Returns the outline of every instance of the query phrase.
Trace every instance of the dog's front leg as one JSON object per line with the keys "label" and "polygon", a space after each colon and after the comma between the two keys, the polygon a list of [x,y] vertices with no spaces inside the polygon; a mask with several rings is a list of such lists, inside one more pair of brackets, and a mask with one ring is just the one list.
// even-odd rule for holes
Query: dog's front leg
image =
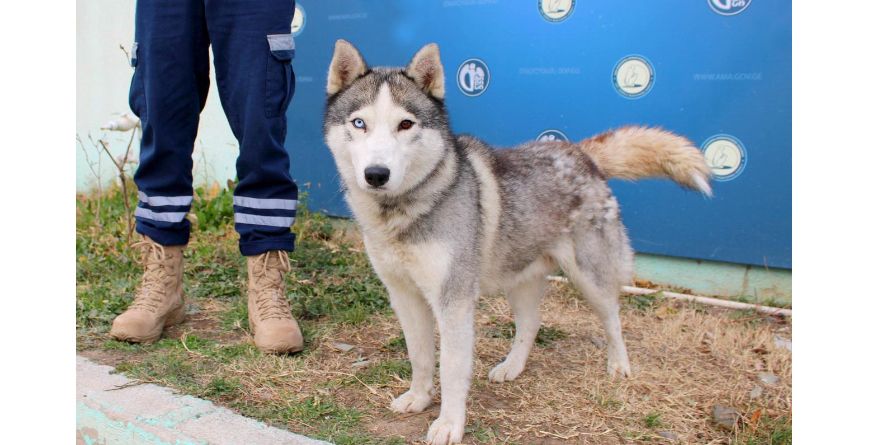
{"label": "dog's front leg", "polygon": [[440,334],[440,378],[442,390],[440,415],[433,423],[428,431],[427,440],[434,445],[444,445],[461,442],[463,436],[466,419],[466,399],[471,384],[474,340],[474,303],[477,297],[476,292],[470,293],[458,293],[446,295],[435,305],[434,310]]}
{"label": "dog's front leg", "polygon": [[403,331],[412,368],[412,378],[410,389],[392,401],[390,405],[391,410],[399,413],[414,412],[421,412],[432,402],[433,392],[433,378],[435,363],[434,320],[431,308],[415,286],[408,282],[388,278],[384,280],[389,292],[391,304],[397,316]]}

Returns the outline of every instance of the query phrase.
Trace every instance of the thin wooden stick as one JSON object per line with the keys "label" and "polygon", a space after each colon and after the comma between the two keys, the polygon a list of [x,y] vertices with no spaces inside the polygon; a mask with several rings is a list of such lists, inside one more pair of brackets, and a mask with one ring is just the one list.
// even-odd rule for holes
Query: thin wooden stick
{"label": "thin wooden stick", "polygon": [[[688,301],[708,305],[733,309],[744,310],[753,310],[762,313],[771,315],[792,316],[792,309],[787,309],[746,303],[715,298],[692,295],[631,286],[623,286],[621,290],[625,293],[637,295],[646,295],[658,293],[665,297],[684,301]],[[547,279],[551,281],[564,282],[568,282],[568,278],[556,276],[548,276]]]}

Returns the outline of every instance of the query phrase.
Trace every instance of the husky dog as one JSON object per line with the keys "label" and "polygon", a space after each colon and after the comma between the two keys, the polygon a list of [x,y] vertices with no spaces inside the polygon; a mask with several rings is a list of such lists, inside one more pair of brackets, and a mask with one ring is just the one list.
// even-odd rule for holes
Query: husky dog
{"label": "husky dog", "polygon": [[505,293],[515,316],[516,332],[509,355],[487,374],[492,382],[513,381],[522,372],[540,324],[539,307],[546,285],[546,275],[562,268],[601,319],[607,337],[608,374],[629,377],[630,366],[621,330],[618,299],[620,286],[632,280],[633,253],[620,218],[618,205],[605,181],[609,178],[637,179],[659,175],[710,195],[709,170],[701,154],[687,139],[656,128],[626,127],[577,142],[530,142],[509,150],[496,150],[472,136],[453,136],[444,105],[444,75],[437,44],[425,45],[405,68],[368,67],[355,47],[344,40],[337,41],[328,75],[324,138],[334,156],[348,202],[360,226],[371,263],[389,292],[391,304],[403,329],[412,368],[411,388],[390,403],[394,412],[419,412],[430,406],[434,392],[435,350],[434,325],[439,328],[442,404],[439,417],[431,424],[426,440],[436,445],[461,441],[466,419],[466,399],[472,376],[475,305],[480,294]]}

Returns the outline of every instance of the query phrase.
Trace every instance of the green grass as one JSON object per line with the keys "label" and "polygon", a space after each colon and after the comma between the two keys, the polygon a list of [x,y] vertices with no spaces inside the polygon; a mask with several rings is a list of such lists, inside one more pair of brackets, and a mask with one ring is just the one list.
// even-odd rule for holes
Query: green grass
{"label": "green grass", "polygon": [[361,412],[355,409],[343,406],[328,398],[322,397],[310,397],[301,401],[288,404],[252,404],[240,403],[233,406],[244,415],[260,419],[279,426],[285,426],[291,422],[311,426],[314,437],[341,445],[371,444],[386,445],[393,445],[406,443],[400,438],[380,438],[374,437],[360,430],[360,421],[363,416]]}
{"label": "green grass", "polygon": [[364,439],[370,439],[366,435],[355,431],[362,415],[359,411],[351,408],[343,407],[328,399],[316,397],[312,397],[301,401],[290,404],[268,404],[238,403],[233,406],[246,416],[253,417],[284,427],[292,421],[313,426],[316,430],[315,437],[332,441],[338,444],[347,444],[366,443]]}
{"label": "green grass", "polygon": [[385,348],[390,351],[403,351],[403,352],[407,351],[407,347],[406,343],[405,338],[402,333],[399,336],[392,339],[386,343]]}
{"label": "green grass", "polygon": [[743,445],[790,445],[792,442],[792,426],[790,420],[784,417],[774,418],[767,416],[762,416],[754,429],[747,428],[740,435],[737,443]]}
{"label": "green grass", "polygon": [[760,305],[774,307],[786,308],[790,308],[791,306],[790,302],[783,301],[773,297],[768,297],[760,298],[756,296],[746,295],[736,296],[735,298],[737,301],[750,304]]}
{"label": "green grass", "polygon": [[662,297],[661,291],[646,295],[630,295],[625,298],[625,301],[628,306],[643,311],[654,309],[660,301]]}
{"label": "green grass", "polygon": [[203,395],[209,397],[220,397],[230,395],[242,387],[239,380],[234,378],[214,377],[204,388]]}
{"label": "green grass", "polygon": [[594,404],[607,411],[617,411],[623,407],[624,403],[613,394],[605,393],[596,393],[591,396],[591,400]]}
{"label": "green grass", "polygon": [[472,435],[473,439],[482,444],[491,443],[499,443],[501,442],[496,440],[499,439],[494,428],[485,425],[478,421],[471,422],[473,423],[468,423],[465,427],[465,432]]}
{"label": "green grass", "polygon": [[144,350],[144,348],[142,345],[125,342],[121,342],[113,339],[104,342],[101,346],[101,348],[107,351],[117,351],[136,352]]}
{"label": "green grass", "polygon": [[644,425],[648,428],[657,428],[662,426],[663,424],[661,420],[661,414],[654,412],[646,415],[643,420]]}
{"label": "green grass", "polygon": [[408,360],[389,359],[370,366],[360,371],[356,375],[363,383],[371,385],[382,385],[391,382],[395,376],[405,380],[411,378],[411,366]]}
{"label": "green grass", "polygon": [[192,359],[187,352],[181,349],[165,349],[151,354],[147,354],[139,361],[121,363],[116,367],[116,371],[123,373],[132,378],[146,382],[150,382],[173,387],[185,393],[199,395],[203,393],[204,384],[200,382],[199,377],[204,367],[203,363]]}
{"label": "green grass", "polygon": [[[535,345],[542,347],[546,347],[551,345],[557,341],[567,337],[567,333],[555,327],[545,326],[541,326],[535,338]],[[488,331],[488,336],[492,338],[503,338],[508,340],[512,340],[516,332],[516,327],[513,321],[504,322],[499,320],[494,322]]]}

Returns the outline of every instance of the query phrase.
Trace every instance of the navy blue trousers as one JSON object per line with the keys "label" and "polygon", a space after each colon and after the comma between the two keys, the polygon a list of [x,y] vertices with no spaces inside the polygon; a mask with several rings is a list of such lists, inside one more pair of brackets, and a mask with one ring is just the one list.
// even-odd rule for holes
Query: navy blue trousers
{"label": "navy blue trousers", "polygon": [[136,212],[136,230],[163,245],[183,245],[189,240],[190,223],[186,217],[192,202],[192,154],[200,115],[205,103],[209,86],[209,46],[212,46],[217,84],[223,108],[240,148],[236,166],[239,181],[234,192],[235,228],[240,236],[240,250],[243,255],[256,255],[271,250],[294,250],[294,237],[290,229],[295,217],[298,190],[289,173],[289,159],[284,147],[286,132],[285,112],[294,93],[295,79],[291,64],[294,53],[294,43],[290,30],[295,4],[294,0],[138,0],[136,8],[136,33],[131,59],[135,70],[130,89],[129,106],[141,120],[142,132],[140,162],[134,178],[139,190],[139,203]]}

